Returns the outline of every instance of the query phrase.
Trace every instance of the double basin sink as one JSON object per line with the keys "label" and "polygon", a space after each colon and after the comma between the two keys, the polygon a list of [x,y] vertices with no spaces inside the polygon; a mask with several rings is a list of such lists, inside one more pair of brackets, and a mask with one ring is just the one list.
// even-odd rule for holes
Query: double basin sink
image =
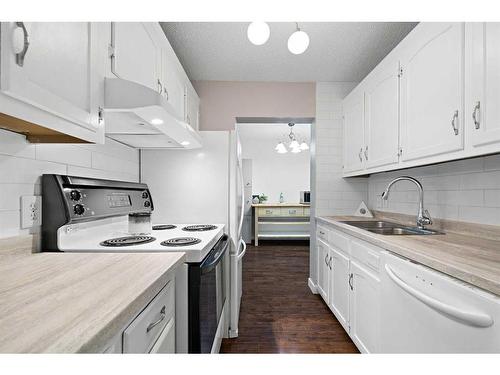
{"label": "double basin sink", "polygon": [[339,221],[342,223],[366,230],[370,232],[379,234],[384,235],[432,235],[445,234],[441,232],[428,229],[424,229],[416,227],[410,227],[404,226],[400,224],[390,222],[382,221]]}

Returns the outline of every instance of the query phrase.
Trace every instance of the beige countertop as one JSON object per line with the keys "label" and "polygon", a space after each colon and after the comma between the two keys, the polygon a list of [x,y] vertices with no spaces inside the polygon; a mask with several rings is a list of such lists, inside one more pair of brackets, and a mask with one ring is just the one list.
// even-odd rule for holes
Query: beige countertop
{"label": "beige countertop", "polygon": [[252,204],[252,207],[310,207],[310,204],[302,203],[261,203],[257,204]]}
{"label": "beige countertop", "polygon": [[31,240],[27,237],[13,239],[10,243],[4,239],[0,240],[0,352],[6,353],[33,352],[98,352],[135,317],[164,286],[174,269],[184,261],[185,257],[184,253],[113,253],[43,253],[31,254]]}
{"label": "beige countertop", "polygon": [[[375,220],[349,216],[335,216],[333,217],[317,217],[317,222],[331,225],[341,231],[412,260],[498,295],[500,295],[500,234],[498,227],[479,226],[474,224],[464,224],[462,228],[458,223],[450,225],[443,220],[439,221],[442,225],[432,228],[445,231],[445,235],[393,236],[376,234],[339,222],[349,220]],[[392,215],[392,217],[377,217],[377,219],[399,222],[401,221],[393,219],[399,215]],[[406,226],[409,222],[403,222]]]}

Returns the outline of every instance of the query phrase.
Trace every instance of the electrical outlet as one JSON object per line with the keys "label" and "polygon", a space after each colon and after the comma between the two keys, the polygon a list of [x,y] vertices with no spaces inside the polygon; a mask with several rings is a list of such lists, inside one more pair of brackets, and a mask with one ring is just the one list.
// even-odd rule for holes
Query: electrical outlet
{"label": "electrical outlet", "polygon": [[40,226],[42,218],[41,219],[42,213],[41,196],[21,196],[21,226],[23,229],[30,228],[36,226]]}

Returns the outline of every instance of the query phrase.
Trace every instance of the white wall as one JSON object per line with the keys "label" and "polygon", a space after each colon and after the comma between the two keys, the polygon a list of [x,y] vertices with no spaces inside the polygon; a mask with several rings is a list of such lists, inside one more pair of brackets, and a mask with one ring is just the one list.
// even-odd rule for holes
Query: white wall
{"label": "white wall", "polygon": [[357,208],[362,200],[368,201],[368,184],[366,178],[342,179],[343,132],[342,109],[342,99],[358,84],[351,82],[321,82],[316,84],[316,122],[315,126],[316,156],[315,186],[316,216],[322,216],[352,214]]}
{"label": "white wall", "polygon": [[69,145],[31,144],[26,141],[24,136],[0,129],[0,238],[38,232],[39,228],[27,229],[21,229],[20,206],[20,197],[24,195],[41,195],[40,178],[42,174],[47,173],[65,174],[100,178],[133,181],[139,181],[139,156],[138,151],[106,138],[106,145],[93,145],[89,144],[75,145]]}
{"label": "white wall", "polygon": [[417,178],[422,184],[424,188],[424,202],[432,217],[445,219],[484,224],[500,225],[500,154],[478,158],[451,162],[435,165],[378,174],[369,177],[369,201],[370,207],[383,211],[395,212],[413,215],[417,212],[418,195],[413,184],[406,182],[398,182],[393,188],[387,202],[382,202],[381,195],[389,181],[397,176],[407,175]]}
{"label": "white wall", "polygon": [[[284,135],[289,133],[288,124],[239,124],[238,129],[242,146],[242,158],[252,159],[252,194],[263,194],[268,196],[268,203],[279,202],[279,194],[283,191],[285,202],[298,203],[300,199],[299,191],[310,190],[310,154],[308,150],[296,154],[289,152],[285,154],[278,154],[274,149],[278,141]],[[310,124],[296,124],[294,130],[300,139],[304,138],[308,144],[310,140]]]}

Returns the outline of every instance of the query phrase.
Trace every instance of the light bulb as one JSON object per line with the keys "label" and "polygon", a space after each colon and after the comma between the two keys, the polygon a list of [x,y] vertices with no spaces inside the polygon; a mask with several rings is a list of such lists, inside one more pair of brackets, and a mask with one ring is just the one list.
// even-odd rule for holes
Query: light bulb
{"label": "light bulb", "polygon": [[309,147],[306,142],[302,142],[300,145],[300,149],[303,150],[308,150],[309,148]]}
{"label": "light bulb", "polygon": [[292,148],[291,152],[294,153],[300,153],[302,150],[301,151],[300,147],[296,147]]}
{"label": "light bulb", "polygon": [[307,49],[309,44],[309,39],[308,35],[304,31],[298,30],[297,30],[289,37],[288,42],[288,48],[291,53],[296,54],[300,54],[304,53]]}
{"label": "light bulb", "polygon": [[301,147],[300,146],[299,144],[295,139],[291,141],[289,145],[289,147],[292,149]]}
{"label": "light bulb", "polygon": [[288,152],[286,148],[279,148],[281,149],[277,150],[277,153],[282,154],[286,153]]}
{"label": "light bulb", "polygon": [[275,150],[277,151],[284,145],[282,144],[284,143],[280,142],[276,145]]}
{"label": "light bulb", "polygon": [[159,125],[163,124],[163,120],[159,118],[155,118],[151,120],[151,124],[155,125]]}
{"label": "light bulb", "polygon": [[188,141],[182,141],[180,144],[183,146],[187,146],[191,143]]}
{"label": "light bulb", "polygon": [[270,34],[270,29],[266,22],[253,22],[249,24],[247,31],[247,36],[251,43],[255,45],[262,45],[266,43],[269,38]]}

